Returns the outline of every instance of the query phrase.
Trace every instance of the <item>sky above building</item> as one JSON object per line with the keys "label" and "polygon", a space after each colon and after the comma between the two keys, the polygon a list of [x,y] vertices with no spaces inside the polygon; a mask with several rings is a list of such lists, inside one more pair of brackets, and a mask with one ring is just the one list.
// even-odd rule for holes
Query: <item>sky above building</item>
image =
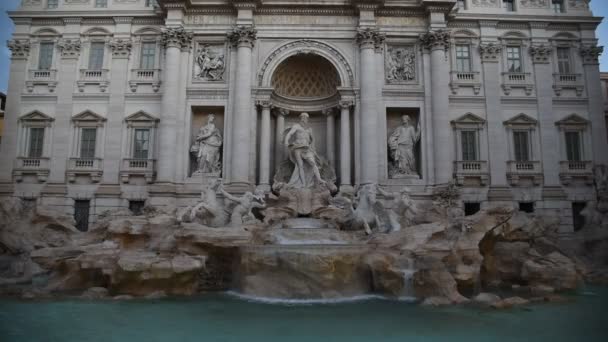
{"label": "sky above building", "polygon": [[[22,0],[0,0],[0,92],[6,93],[8,84],[10,60],[10,51],[6,45],[6,41],[10,39],[14,28],[12,22],[6,12],[17,9]],[[601,71],[608,71],[608,18],[598,27],[597,35],[600,40],[600,45],[606,46],[606,51],[601,58]],[[594,15],[599,16],[608,16],[608,0],[592,0],[591,5]]]}

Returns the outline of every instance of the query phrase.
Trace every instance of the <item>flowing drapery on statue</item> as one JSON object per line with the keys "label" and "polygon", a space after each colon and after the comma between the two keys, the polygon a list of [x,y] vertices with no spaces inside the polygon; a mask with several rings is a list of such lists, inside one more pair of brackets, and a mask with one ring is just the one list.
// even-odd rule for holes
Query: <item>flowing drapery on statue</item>
{"label": "flowing drapery on statue", "polygon": [[308,125],[308,119],[309,117],[307,113],[300,114],[300,122],[295,124],[287,130],[284,141],[284,143],[288,150],[289,159],[295,166],[292,174],[287,185],[296,188],[311,188],[319,184],[325,184],[325,182],[321,177],[319,169],[321,162],[314,148],[314,139],[312,134],[312,130]]}
{"label": "flowing drapery on statue", "polygon": [[414,152],[415,144],[420,140],[420,124],[415,128],[411,125],[409,116],[405,115],[402,118],[402,124],[393,131],[388,140],[389,148],[391,152],[391,157],[394,163],[393,174],[394,176],[405,175],[417,175],[416,158]]}
{"label": "flowing drapery on statue", "polygon": [[195,142],[191,149],[191,152],[196,155],[197,163],[197,171],[204,173],[217,173],[221,172],[220,150],[222,145],[222,136],[220,131],[215,125],[215,119],[214,115],[209,115],[207,124],[201,127],[195,139]]}

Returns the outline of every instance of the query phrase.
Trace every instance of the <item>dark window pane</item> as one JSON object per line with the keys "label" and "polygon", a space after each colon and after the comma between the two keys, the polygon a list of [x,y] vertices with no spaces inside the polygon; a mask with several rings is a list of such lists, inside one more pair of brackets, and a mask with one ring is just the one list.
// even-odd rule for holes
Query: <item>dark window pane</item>
{"label": "dark window pane", "polygon": [[529,161],[529,136],[527,131],[517,131],[513,132],[514,142],[514,153],[516,161]]}
{"label": "dark window pane", "polygon": [[567,157],[569,161],[581,161],[581,152],[580,133],[572,131],[565,133]]}
{"label": "dark window pane", "polygon": [[101,42],[95,42],[91,44],[89,59],[89,70],[101,70],[103,67],[104,51],[105,47],[105,43]]}
{"label": "dark window pane", "polygon": [[90,159],[95,158],[96,134],[96,128],[83,128],[82,131],[81,141],[80,158],[86,159]]}
{"label": "dark window pane", "polygon": [[480,211],[480,203],[478,202],[468,202],[464,203],[464,208],[465,216],[468,216],[473,215],[476,213]]}
{"label": "dark window pane", "polygon": [[586,202],[573,202],[572,205],[572,215],[573,221],[574,231],[578,231],[582,229],[584,227],[585,223],[585,219],[582,213],[586,206]]}
{"label": "dark window pane", "polygon": [[141,55],[141,62],[140,69],[154,69],[155,65],[156,42],[145,42],[142,44]]}
{"label": "dark window pane", "polygon": [[89,218],[90,206],[90,200],[76,200],[74,210],[74,218],[76,222],[76,228],[81,231],[87,231],[88,229]]}
{"label": "dark window pane", "polygon": [[28,156],[32,158],[38,158],[42,157],[43,152],[44,138],[44,128],[40,128],[36,127],[37,128],[30,128],[30,136]]}
{"label": "dark window pane", "polygon": [[462,161],[473,161],[477,160],[477,152],[476,131],[461,131],[462,157]]}
{"label": "dark window pane", "polygon": [[40,44],[39,59],[39,64],[38,68],[41,70],[47,70],[51,69],[52,65],[53,53],[54,47],[54,43],[44,42]]}
{"label": "dark window pane", "polygon": [[134,159],[148,159],[149,149],[149,129],[135,129],[134,146]]}

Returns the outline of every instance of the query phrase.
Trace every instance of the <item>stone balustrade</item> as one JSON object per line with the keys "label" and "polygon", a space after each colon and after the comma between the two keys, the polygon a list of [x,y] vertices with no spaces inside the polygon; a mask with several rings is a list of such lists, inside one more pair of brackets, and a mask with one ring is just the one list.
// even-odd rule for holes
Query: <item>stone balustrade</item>
{"label": "stone balustrade", "polygon": [[161,82],[160,77],[161,69],[131,69],[131,77],[129,81],[129,87],[132,92],[136,92],[139,85],[150,85],[155,93],[159,91]]}
{"label": "stone balustrade", "polygon": [[76,176],[90,176],[93,182],[99,182],[103,173],[103,159],[99,158],[71,158],[68,160],[67,177],[69,182],[75,182]]}
{"label": "stone balustrade", "polygon": [[574,89],[578,97],[582,96],[584,88],[584,82],[581,74],[568,74],[554,73],[553,76],[554,80],[554,84],[553,88],[555,92],[556,96],[561,96],[563,89]]}
{"label": "stone balustrade", "polygon": [[562,184],[566,185],[570,185],[574,179],[580,179],[585,181],[585,183],[590,185],[593,184],[593,161],[560,161],[560,177]]}
{"label": "stone balustrade", "polygon": [[454,161],[454,177],[458,185],[464,185],[470,181],[477,181],[479,185],[484,186],[487,184],[489,177],[489,172],[488,165],[487,161]]}
{"label": "stone balustrade", "polygon": [[147,183],[152,183],[154,179],[155,171],[155,159],[123,159],[120,173],[121,181],[128,184],[130,177],[144,177]]}
{"label": "stone balustrade", "polygon": [[507,161],[507,178],[511,186],[517,186],[521,179],[531,179],[534,185],[541,185],[543,178],[541,163],[540,161]]}
{"label": "stone balustrade", "polygon": [[24,175],[31,175],[36,176],[39,182],[44,182],[47,180],[50,170],[50,162],[49,158],[43,157],[30,158],[28,157],[18,157],[15,161],[13,172],[13,177],[16,182],[21,182]]}

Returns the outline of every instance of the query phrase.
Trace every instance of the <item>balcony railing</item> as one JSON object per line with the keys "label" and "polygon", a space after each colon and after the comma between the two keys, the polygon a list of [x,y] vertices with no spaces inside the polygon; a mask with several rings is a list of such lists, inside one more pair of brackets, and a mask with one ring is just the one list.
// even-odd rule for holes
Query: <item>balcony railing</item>
{"label": "balcony railing", "polygon": [[33,92],[36,85],[48,86],[49,92],[54,92],[57,82],[57,70],[28,70],[28,78],[26,82],[26,88],[29,93]]}
{"label": "balcony railing", "polygon": [[101,179],[102,171],[102,166],[103,160],[99,158],[70,158],[68,162],[68,168],[67,173],[69,182],[74,182],[77,175],[89,175],[93,182],[97,182]]}
{"label": "balcony railing", "polygon": [[513,187],[514,186],[518,185],[520,179],[524,178],[531,179],[535,185],[540,185],[543,179],[543,176],[541,168],[541,161],[507,161],[507,177]]}
{"label": "balcony railing", "polygon": [[155,160],[151,159],[123,159],[121,171],[120,172],[122,181],[125,183],[129,182],[129,177],[134,176],[143,176],[149,184],[153,181],[154,174]]}
{"label": "balcony railing", "polygon": [[450,84],[453,94],[457,94],[458,87],[473,87],[474,92],[476,95],[479,94],[481,87],[480,72],[468,72],[452,71],[451,74],[451,80]]}
{"label": "balcony railing", "polygon": [[584,87],[584,83],[581,74],[566,74],[557,73],[553,74],[554,80],[554,84],[553,88],[557,96],[561,96],[562,90],[565,89],[574,89],[577,96],[581,96],[583,92]]}
{"label": "balcony railing", "polygon": [[576,178],[584,179],[587,184],[593,184],[593,161],[560,161],[560,177],[563,183],[566,185],[570,184],[573,179]]}
{"label": "balcony railing", "polygon": [[88,85],[99,85],[99,89],[101,92],[105,92],[108,86],[109,82],[109,70],[105,69],[100,69],[96,70],[90,69],[80,69],[80,77],[77,83],[78,88],[80,92],[84,92],[85,86]]}
{"label": "balcony railing", "polygon": [[147,84],[151,85],[155,93],[159,90],[161,81],[160,80],[160,69],[132,69],[131,74],[131,78],[129,82],[130,87],[132,91],[136,93],[138,85],[143,84]]}
{"label": "balcony railing", "polygon": [[454,161],[454,175],[459,185],[463,185],[466,179],[474,178],[479,180],[480,185],[485,185],[489,177],[488,169],[487,165],[487,161]]}
{"label": "balcony railing", "polygon": [[533,81],[530,73],[522,73],[506,72],[502,72],[503,82],[502,86],[505,94],[508,95],[510,94],[512,88],[524,88],[526,95],[531,95],[533,88]]}
{"label": "balcony railing", "polygon": [[13,171],[13,175],[15,179],[15,181],[20,182],[24,174],[29,174],[37,176],[39,182],[44,182],[48,177],[50,170],[50,162],[49,158],[41,157],[34,158],[26,157],[20,157],[16,159]]}

